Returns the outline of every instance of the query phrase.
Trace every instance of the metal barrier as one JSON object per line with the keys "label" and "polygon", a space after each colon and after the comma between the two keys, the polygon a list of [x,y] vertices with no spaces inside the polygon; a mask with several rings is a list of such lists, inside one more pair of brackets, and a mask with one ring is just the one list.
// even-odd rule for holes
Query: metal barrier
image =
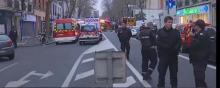
{"label": "metal barrier", "polygon": [[95,55],[95,80],[96,84],[102,84],[106,86],[104,87],[113,87],[113,83],[125,83],[126,81],[126,57],[124,52],[120,51],[102,51],[100,52],[96,52]]}

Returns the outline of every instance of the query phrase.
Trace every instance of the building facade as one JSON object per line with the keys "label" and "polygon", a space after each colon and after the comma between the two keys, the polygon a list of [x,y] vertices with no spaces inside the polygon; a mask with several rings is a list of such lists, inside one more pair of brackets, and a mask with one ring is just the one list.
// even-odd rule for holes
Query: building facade
{"label": "building facade", "polygon": [[215,3],[217,3],[213,0],[178,0],[177,3],[177,9],[176,14],[178,17],[178,23],[181,24],[185,24],[189,22],[190,20],[195,21],[199,19],[201,19],[205,21],[206,23],[211,24],[215,26],[216,24],[215,18],[216,10]]}
{"label": "building facade", "polygon": [[37,33],[40,33],[44,31],[45,25],[46,12],[47,4],[48,0],[34,0],[34,13],[36,16],[36,27]]}

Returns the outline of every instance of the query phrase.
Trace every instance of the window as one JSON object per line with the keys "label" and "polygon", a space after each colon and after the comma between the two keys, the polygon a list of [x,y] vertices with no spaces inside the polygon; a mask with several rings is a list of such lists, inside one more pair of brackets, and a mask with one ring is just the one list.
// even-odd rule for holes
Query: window
{"label": "window", "polygon": [[71,23],[60,23],[62,24],[57,24],[57,29],[60,30],[72,30],[73,27]]}
{"label": "window", "polygon": [[72,24],[70,23],[65,23],[65,29],[70,30],[68,29],[72,29]]}
{"label": "window", "polygon": [[0,35],[0,41],[5,41],[10,39],[8,36],[4,35]]}
{"label": "window", "polygon": [[29,4],[28,7],[28,12],[32,12],[32,5]]}
{"label": "window", "polygon": [[59,30],[63,30],[64,29],[64,25],[62,24],[57,24],[57,29]]}
{"label": "window", "polygon": [[92,32],[96,30],[94,25],[86,25],[82,27],[81,31],[84,32]]}
{"label": "window", "polygon": [[182,7],[183,5],[182,1],[180,0],[178,0],[177,3],[177,7]]}
{"label": "window", "polygon": [[198,0],[192,0],[193,5],[194,4],[198,3]]}
{"label": "window", "polygon": [[185,0],[185,6],[188,6],[190,4],[190,0]]}

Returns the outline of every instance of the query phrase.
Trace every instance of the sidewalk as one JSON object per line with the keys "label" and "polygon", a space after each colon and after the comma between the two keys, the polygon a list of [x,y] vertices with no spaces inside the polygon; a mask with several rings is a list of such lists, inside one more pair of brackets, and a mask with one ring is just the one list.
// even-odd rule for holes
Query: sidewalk
{"label": "sidewalk", "polygon": [[[37,46],[42,45],[40,41],[39,37],[35,36],[37,37],[24,37],[22,40],[18,40],[17,43],[18,47],[26,47]],[[53,39],[51,38],[49,38],[48,43],[47,41],[46,45],[51,44],[53,43]]]}

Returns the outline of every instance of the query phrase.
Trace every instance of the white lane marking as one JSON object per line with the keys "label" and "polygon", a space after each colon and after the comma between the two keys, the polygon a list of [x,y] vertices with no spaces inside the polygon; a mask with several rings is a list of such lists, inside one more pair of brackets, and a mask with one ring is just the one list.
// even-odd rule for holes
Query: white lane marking
{"label": "white lane marking", "polygon": [[[184,59],[189,60],[189,58],[185,56],[181,55],[178,56]],[[216,67],[211,65],[208,65],[209,68],[216,70]]]}
{"label": "white lane marking", "polygon": [[7,66],[1,69],[0,72],[2,72],[18,64],[19,63],[14,63],[12,64]]}
{"label": "white lane marking", "polygon": [[128,78],[127,76],[127,79],[126,83],[117,83],[113,84],[113,87],[117,87],[121,88],[123,88],[121,87],[126,88],[136,83],[135,79],[131,76],[129,76]]}
{"label": "white lane marking", "polygon": [[94,61],[94,58],[89,58],[84,60],[83,59],[82,64],[89,62]]}
{"label": "white lane marking", "polygon": [[[143,86],[146,87],[151,87],[151,86],[148,82],[144,82],[142,78],[143,78],[141,74],[131,65],[129,61],[126,60],[126,63],[127,65],[130,69],[135,75]],[[106,39],[107,40],[109,41],[110,45],[112,45],[115,50],[115,51],[119,51],[110,41],[104,34],[103,35]]]}
{"label": "white lane marking", "polygon": [[18,80],[16,81],[12,81],[8,82],[6,86],[4,87],[19,87],[31,81],[32,80],[27,80],[27,78],[33,75],[41,77],[40,79],[44,79],[49,77],[53,75],[54,74],[50,71],[49,71],[45,74],[40,73],[36,73],[36,71],[33,71],[29,72],[29,73]]}
{"label": "white lane marking", "polygon": [[80,74],[77,74],[75,80],[75,81],[88,77],[94,75],[94,69],[91,70]]}
{"label": "white lane marking", "polygon": [[[103,47],[104,46],[108,46],[106,42],[106,40],[99,43],[99,44],[92,47],[84,51],[77,59],[77,62],[76,60],[71,70],[63,83],[61,87],[68,87],[71,81],[71,80],[76,72],[77,68],[79,65],[84,55],[87,54],[97,51],[103,51],[101,50],[111,49],[111,46],[110,48],[108,47]],[[101,48],[96,46],[102,46]]]}
{"label": "white lane marking", "polygon": [[77,60],[74,64],[71,70],[65,80],[61,87],[68,87],[71,81],[71,80],[75,73],[77,68],[80,63],[80,60],[81,62],[83,55],[84,57],[84,53],[82,53],[79,57],[78,59],[77,57]]}

